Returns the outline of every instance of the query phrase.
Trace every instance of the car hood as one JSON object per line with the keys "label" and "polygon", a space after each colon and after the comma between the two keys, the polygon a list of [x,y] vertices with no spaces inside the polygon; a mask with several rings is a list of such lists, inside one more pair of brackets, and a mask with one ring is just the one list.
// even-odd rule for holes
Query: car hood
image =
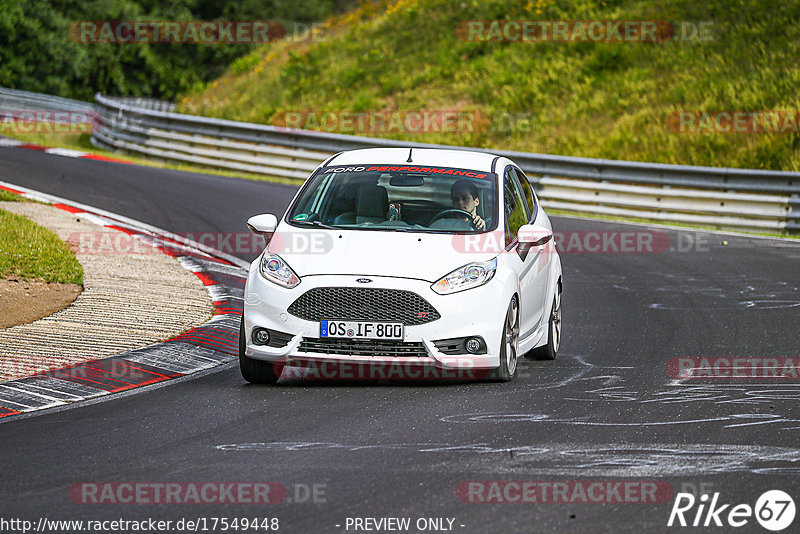
{"label": "car hood", "polygon": [[299,229],[282,223],[273,236],[267,248],[268,252],[280,255],[300,277],[315,275],[353,275],[398,277],[419,279],[433,283],[450,272],[470,262],[488,261],[497,255],[497,250],[479,251],[465,247],[465,237],[475,239],[479,236],[443,234],[358,230]]}

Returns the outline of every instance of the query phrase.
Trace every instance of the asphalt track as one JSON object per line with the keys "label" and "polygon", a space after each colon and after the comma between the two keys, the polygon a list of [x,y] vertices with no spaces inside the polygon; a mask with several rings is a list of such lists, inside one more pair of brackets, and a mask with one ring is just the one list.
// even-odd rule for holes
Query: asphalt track
{"label": "asphalt track", "polygon": [[[720,493],[720,503],[752,505],[768,489],[783,489],[800,504],[800,381],[789,379],[672,380],[666,364],[675,357],[797,357],[800,317],[800,245],[784,241],[665,229],[672,249],[657,253],[564,253],[564,343],[556,362],[524,362],[513,383],[297,382],[270,387],[245,385],[235,366],[131,394],[0,423],[0,497],[2,518],[83,520],[277,517],[282,532],[346,532],[347,517],[452,518],[454,532],[626,532],[697,531],[701,528],[666,528],[675,495],[658,503],[473,503],[460,500],[457,488],[467,481],[655,481],[677,492],[694,488]],[[240,232],[251,214],[282,211],[293,194],[293,187],[205,175],[75,159],[4,147],[0,151],[0,179],[124,215],[175,232]],[[277,505],[192,505],[79,504],[70,499],[69,488],[78,482],[138,482],[275,481],[287,487],[288,499]],[[643,231],[646,227],[554,217],[558,231]],[[303,488],[314,485],[324,492],[315,502],[303,502]],[[767,532],[753,518],[738,532]],[[707,531],[731,531],[728,525]],[[796,531],[799,517],[787,531]]]}

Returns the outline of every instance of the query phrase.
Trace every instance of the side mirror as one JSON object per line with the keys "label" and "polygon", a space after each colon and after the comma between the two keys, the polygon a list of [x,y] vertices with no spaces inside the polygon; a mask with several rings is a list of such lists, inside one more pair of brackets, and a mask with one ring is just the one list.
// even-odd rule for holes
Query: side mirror
{"label": "side mirror", "polygon": [[278,223],[277,217],[272,214],[261,214],[249,218],[247,222],[247,227],[253,232],[261,235],[274,233],[277,227]]}
{"label": "side mirror", "polygon": [[547,243],[553,238],[554,234],[552,230],[544,226],[533,224],[527,224],[522,226],[521,226],[518,232],[518,240],[520,244],[534,247],[543,245]]}

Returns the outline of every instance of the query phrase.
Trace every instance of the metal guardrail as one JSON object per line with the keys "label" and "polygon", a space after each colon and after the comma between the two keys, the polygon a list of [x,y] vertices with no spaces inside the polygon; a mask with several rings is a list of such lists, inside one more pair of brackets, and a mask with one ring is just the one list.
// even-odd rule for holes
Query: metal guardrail
{"label": "metal guardrail", "polygon": [[0,88],[0,112],[6,113],[10,112],[15,113],[22,111],[48,111],[71,112],[83,113],[88,115],[94,112],[94,107],[93,103],[49,95],[5,88]]}
{"label": "metal guardrail", "polygon": [[[779,230],[800,231],[800,172],[704,167],[570,157],[484,149],[468,149],[496,153],[513,159],[528,175],[545,207],[599,215],[633,217],[662,221],[749,230]],[[301,181],[331,153],[357,148],[374,147],[467,148],[299,130],[174,113],[171,105],[138,99],[120,99],[97,94],[95,108],[103,123],[92,135],[92,143],[103,149],[128,152],[155,159],[272,176]]]}
{"label": "metal guardrail", "polygon": [[114,99],[117,103],[136,108],[148,110],[167,112],[173,112],[176,106],[173,102],[165,101],[151,98],[139,97],[115,97]]}

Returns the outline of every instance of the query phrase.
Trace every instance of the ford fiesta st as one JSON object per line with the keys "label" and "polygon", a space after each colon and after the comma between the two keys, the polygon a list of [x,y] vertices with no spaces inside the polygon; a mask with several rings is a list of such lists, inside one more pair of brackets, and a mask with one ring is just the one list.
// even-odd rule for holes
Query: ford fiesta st
{"label": "ford fiesta st", "polygon": [[240,370],[246,382],[275,383],[286,365],[294,366],[294,362],[345,362],[373,366],[401,363],[435,369],[480,369],[493,381],[508,381],[515,376],[520,354],[547,360],[557,357],[561,335],[562,268],[554,246],[552,226],[522,170],[511,160],[485,153],[441,149],[389,149],[350,150],[328,158],[305,182],[280,220],[272,213],[250,217],[247,227],[269,239],[265,251],[251,265],[245,289],[244,311],[240,333]]}

